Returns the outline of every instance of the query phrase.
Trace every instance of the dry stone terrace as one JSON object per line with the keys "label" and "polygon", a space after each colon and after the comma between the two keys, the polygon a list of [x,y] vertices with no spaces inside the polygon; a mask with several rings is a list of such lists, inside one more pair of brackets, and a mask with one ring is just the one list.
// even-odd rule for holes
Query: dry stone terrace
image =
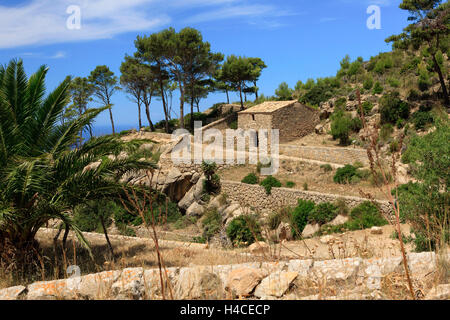
{"label": "dry stone terrace", "polygon": [[[167,272],[174,299],[232,299],[242,297],[249,299],[293,299],[306,300],[313,299],[346,300],[344,299],[361,300],[389,299],[387,293],[382,290],[383,279],[395,273],[402,274],[402,260],[399,256],[390,258],[374,259],[348,258],[350,259],[317,261],[311,260],[296,260],[272,262],[259,262],[236,265],[206,266],[199,266],[187,268],[168,268]],[[0,290],[0,300],[15,300],[19,299],[32,300],[81,299],[93,300],[100,299],[113,299],[154,300],[163,299],[158,269],[130,268],[119,271],[110,271],[67,279],[43,282],[37,282],[27,286],[18,286]],[[425,299],[448,299],[450,295],[450,285],[437,285],[430,288],[419,281],[437,269],[437,257],[435,253],[410,253],[407,258],[409,267],[418,292],[423,292]],[[446,255],[444,259],[450,260],[450,255]],[[320,287],[319,283],[327,283]]]}

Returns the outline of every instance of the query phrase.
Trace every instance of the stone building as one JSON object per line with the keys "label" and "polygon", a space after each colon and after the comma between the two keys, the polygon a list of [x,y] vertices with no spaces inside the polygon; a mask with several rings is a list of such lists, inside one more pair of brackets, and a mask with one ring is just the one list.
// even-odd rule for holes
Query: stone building
{"label": "stone building", "polygon": [[246,130],[253,129],[255,130],[264,129],[268,130],[279,129],[281,143],[291,141],[307,135],[313,132],[316,126],[320,121],[319,112],[312,108],[304,105],[296,101],[268,101],[261,104],[242,111],[238,113],[238,128]]}

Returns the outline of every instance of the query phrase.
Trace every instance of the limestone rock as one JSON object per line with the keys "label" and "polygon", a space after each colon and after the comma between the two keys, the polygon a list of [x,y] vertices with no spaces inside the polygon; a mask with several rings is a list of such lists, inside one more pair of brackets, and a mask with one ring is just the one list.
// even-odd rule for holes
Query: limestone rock
{"label": "limestone rock", "polygon": [[240,268],[234,270],[229,273],[227,280],[226,286],[226,290],[232,293],[237,296],[248,296],[252,293],[255,288],[267,274],[262,270],[250,268]]}
{"label": "limestone rock", "polygon": [[95,274],[91,274],[81,277],[81,282],[78,289],[79,294],[84,298],[89,300],[98,299],[103,299],[108,298],[108,296],[111,292],[111,287],[113,283],[117,281],[121,274],[121,271],[106,271],[99,273]]}
{"label": "limestone rock", "polygon": [[307,259],[309,260],[293,260],[289,261],[287,271],[293,272],[297,272],[299,277],[307,277],[311,268],[313,264],[313,260],[311,259]]}
{"label": "limestone rock", "polygon": [[320,238],[320,242],[323,244],[330,244],[334,242],[335,240],[336,242],[336,238],[330,235],[325,235],[327,236],[323,236]]}
{"label": "limestone rock", "polygon": [[309,224],[307,225],[306,225],[302,233],[302,237],[307,238],[312,236],[317,232],[320,230],[320,226],[318,224],[314,224],[314,225]]}
{"label": "limestone rock", "polygon": [[195,202],[194,195],[194,187],[192,187],[185,195],[180,201],[178,204],[178,207],[184,210],[186,210]]}
{"label": "limestone rock", "polygon": [[289,241],[293,239],[292,230],[291,226],[287,223],[283,223],[283,221],[279,226],[276,231],[276,236],[279,242],[280,241],[285,240]]}
{"label": "limestone rock", "polygon": [[270,253],[270,247],[267,243],[263,242],[256,242],[251,245],[250,245],[248,249],[252,254],[261,255],[265,255]]}
{"label": "limestone rock", "polygon": [[410,271],[413,276],[421,276],[430,273],[436,269],[436,254],[433,252],[423,252],[421,253],[411,253],[407,255],[408,264]]}
{"label": "limestone rock", "polygon": [[428,294],[426,295],[425,300],[450,300],[450,284],[441,284],[436,287],[432,288]]}
{"label": "limestone rock", "polygon": [[25,292],[26,288],[27,287],[21,286],[14,286],[16,287],[12,287],[0,290],[0,301],[3,300],[18,300],[23,293]]}
{"label": "limestone rock", "polygon": [[263,279],[256,289],[254,295],[260,298],[269,296],[278,297],[282,297],[289,288],[293,281],[297,278],[298,274],[297,272],[292,272],[280,271],[271,274],[267,277]]}
{"label": "limestone rock", "polygon": [[166,175],[165,183],[166,185],[171,184],[177,181],[182,175],[182,174],[178,168],[174,167],[169,171],[169,172],[167,176]]}
{"label": "limestone rock", "polygon": [[216,274],[201,268],[182,268],[178,277],[178,280],[175,286],[175,298],[179,300],[206,299],[219,299],[223,298],[222,289],[223,286],[220,277]]}
{"label": "limestone rock", "polygon": [[137,300],[142,299],[145,291],[144,283],[143,278],[143,268],[128,268],[123,270],[121,274],[119,279],[112,285],[112,290],[115,296],[120,299],[132,299]]}
{"label": "limestone rock", "polygon": [[362,260],[359,258],[350,258],[352,259],[339,260],[335,260],[319,261],[315,262],[311,270],[311,274],[315,277],[319,279],[327,278],[327,280],[342,281],[346,281],[351,280],[356,277],[359,267],[362,263]]}
{"label": "limestone rock", "polygon": [[196,217],[198,218],[202,216],[205,210],[204,207],[199,204],[195,202],[187,209],[186,214],[189,217]]}
{"label": "limestone rock", "polygon": [[342,215],[338,215],[337,217],[330,222],[325,225],[327,225],[336,226],[341,225],[349,221],[349,217]]}
{"label": "limestone rock", "polygon": [[383,229],[381,227],[377,227],[375,226],[370,229],[370,233],[374,235],[382,235],[383,233]]}

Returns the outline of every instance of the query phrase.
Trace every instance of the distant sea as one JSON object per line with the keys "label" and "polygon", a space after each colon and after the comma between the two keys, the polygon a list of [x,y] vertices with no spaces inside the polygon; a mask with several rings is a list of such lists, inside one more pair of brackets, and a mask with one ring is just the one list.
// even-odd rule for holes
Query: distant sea
{"label": "distant sea", "polygon": [[[112,129],[111,125],[94,125],[93,128],[93,135],[96,136],[101,136],[108,135],[112,134]],[[116,133],[120,133],[122,131],[136,129],[137,131],[138,125],[115,125],[115,129]]]}

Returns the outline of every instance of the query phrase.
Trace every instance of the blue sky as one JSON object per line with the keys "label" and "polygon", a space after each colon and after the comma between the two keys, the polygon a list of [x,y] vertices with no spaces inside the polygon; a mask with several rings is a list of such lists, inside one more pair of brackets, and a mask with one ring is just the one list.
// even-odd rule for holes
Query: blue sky
{"label": "blue sky", "polygon": [[[341,60],[347,53],[354,59],[361,55],[364,59],[391,49],[383,40],[390,35],[398,33],[407,25],[407,13],[397,8],[401,0],[281,0],[91,0],[0,0],[0,64],[6,64],[11,58],[23,58],[28,75],[44,63],[50,67],[47,82],[48,89],[52,89],[68,75],[77,76],[86,76],[98,65],[107,65],[120,77],[119,68],[125,54],[134,54],[134,41],[137,35],[149,34],[173,26],[177,31],[186,26],[197,28],[201,31],[205,40],[210,42],[214,51],[230,54],[261,57],[269,67],[264,72],[258,85],[262,94],[272,95],[279,84],[285,80],[292,88],[298,80],[335,75]],[[121,128],[137,126],[137,107],[122,92],[112,98],[115,105],[113,109],[115,121]],[[69,15],[65,12],[70,5],[78,5],[81,9],[81,30],[70,30],[65,26]],[[369,5],[378,5],[381,9],[381,29],[369,30],[365,24],[370,15],[366,12]],[[206,109],[214,103],[227,100],[224,94],[214,94],[201,102],[201,109]],[[163,115],[160,101],[154,101],[151,112],[153,120],[161,120]],[[97,119],[97,126],[109,125],[109,116],[106,112]],[[175,111],[180,107],[176,93],[172,104]],[[233,94],[230,99],[237,102],[238,96]]]}

